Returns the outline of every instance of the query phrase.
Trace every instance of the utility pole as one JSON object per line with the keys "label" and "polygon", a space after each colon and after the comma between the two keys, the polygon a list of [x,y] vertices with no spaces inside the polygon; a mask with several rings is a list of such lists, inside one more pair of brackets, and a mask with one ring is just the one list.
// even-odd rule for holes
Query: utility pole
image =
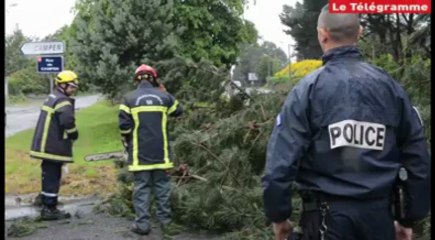
{"label": "utility pole", "polygon": [[288,62],[289,74],[289,81],[291,77],[291,46],[292,45],[288,44],[288,60],[289,64]]}
{"label": "utility pole", "polygon": [[5,77],[5,103],[9,102],[9,89],[8,87],[9,83],[8,85],[9,78],[7,77]]}
{"label": "utility pole", "polygon": [[54,89],[53,82],[53,76],[50,74],[48,74],[48,77],[50,85],[50,94],[53,94],[53,87]]}

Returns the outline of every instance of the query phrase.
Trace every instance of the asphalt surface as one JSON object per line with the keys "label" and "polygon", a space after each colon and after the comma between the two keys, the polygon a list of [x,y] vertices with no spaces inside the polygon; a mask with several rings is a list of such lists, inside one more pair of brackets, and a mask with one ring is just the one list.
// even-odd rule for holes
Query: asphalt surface
{"label": "asphalt surface", "polygon": [[[102,214],[86,213],[88,214],[82,214],[79,218],[75,216],[68,220],[51,221],[41,223],[42,226],[38,229],[33,234],[19,238],[7,237],[7,228],[13,223],[9,221],[6,222],[5,237],[7,239],[36,240],[95,240],[101,239],[108,240],[121,240],[119,239],[134,240],[140,239],[147,240],[163,240],[161,229],[157,224],[153,224],[151,232],[145,236],[141,236],[129,231],[132,221],[125,218],[118,218]],[[175,236],[171,239],[176,240],[217,240],[221,238],[204,234],[184,233]]]}
{"label": "asphalt surface", "polygon": [[[29,129],[34,128],[40,113],[41,106],[31,105],[33,106],[6,106],[6,118],[5,137],[11,136],[21,131]],[[76,110],[83,108],[89,107],[95,103],[100,99],[100,95],[92,95],[90,96],[83,96],[75,97],[76,101],[75,106]],[[38,101],[42,102],[41,100]]]}
{"label": "asphalt surface", "polygon": [[[100,201],[97,197],[93,197],[60,199],[58,200],[65,202],[58,207],[72,214],[72,218],[65,220],[39,222],[33,226],[37,227],[36,231],[26,236],[18,238],[16,237],[8,237],[8,231],[13,223],[15,223],[24,217],[34,219],[39,216],[39,208],[32,206],[30,199],[34,199],[35,194],[17,196],[7,196],[5,205],[6,209],[5,233],[4,235],[5,239],[40,240],[91,240],[96,239],[113,240],[124,239],[131,240],[135,239],[154,240],[159,240],[163,239],[161,229],[157,223],[152,223],[152,229],[149,235],[143,236],[138,235],[130,231],[130,227],[132,223],[131,219],[110,216],[102,213],[95,213],[94,208]],[[214,240],[223,239],[213,235],[196,233],[185,233],[176,235],[171,239],[176,240]],[[22,201],[15,201],[18,197]]]}

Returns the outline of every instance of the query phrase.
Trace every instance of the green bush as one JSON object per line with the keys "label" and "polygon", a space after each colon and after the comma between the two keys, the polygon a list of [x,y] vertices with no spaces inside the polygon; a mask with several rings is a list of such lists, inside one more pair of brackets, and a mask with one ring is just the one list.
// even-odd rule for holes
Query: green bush
{"label": "green bush", "polygon": [[9,76],[9,91],[10,95],[33,94],[47,94],[50,90],[50,83],[48,79],[47,75],[37,73],[34,66],[29,66],[29,67],[19,70],[15,72]]}
{"label": "green bush", "polygon": [[26,97],[22,94],[18,94],[20,95],[13,95],[9,96],[8,103],[13,104],[25,103],[26,101]]}

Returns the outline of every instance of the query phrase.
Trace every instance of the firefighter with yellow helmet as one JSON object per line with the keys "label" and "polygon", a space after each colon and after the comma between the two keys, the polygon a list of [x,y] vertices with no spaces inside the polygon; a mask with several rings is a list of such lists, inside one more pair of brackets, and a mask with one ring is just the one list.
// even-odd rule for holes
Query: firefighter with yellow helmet
{"label": "firefighter with yellow helmet", "polygon": [[40,194],[42,203],[41,220],[54,220],[70,218],[70,214],[57,209],[58,195],[61,179],[62,167],[64,164],[73,162],[72,151],[73,141],[78,140],[78,132],[75,124],[74,107],[75,101],[72,97],[78,89],[78,76],[72,71],[66,70],[61,72],[56,76],[55,83],[55,88],[52,94],[50,94],[44,103],[35,129],[30,155],[32,158],[36,158],[42,160],[41,166],[42,174],[42,190]]}

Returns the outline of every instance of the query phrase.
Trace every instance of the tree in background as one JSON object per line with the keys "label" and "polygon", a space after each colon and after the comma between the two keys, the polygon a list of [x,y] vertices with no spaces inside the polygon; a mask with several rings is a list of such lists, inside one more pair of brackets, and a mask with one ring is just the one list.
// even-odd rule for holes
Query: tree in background
{"label": "tree in background", "polygon": [[319,59],[322,55],[322,51],[318,42],[317,35],[317,20],[321,10],[328,2],[328,0],[303,0],[302,3],[297,2],[294,7],[287,5],[283,5],[283,11],[280,15],[281,22],[290,29],[284,30],[285,33],[292,36],[296,42],[295,49],[297,52],[297,61],[305,59]]}
{"label": "tree in background", "polygon": [[[414,53],[422,54],[429,59],[431,53],[430,42],[430,34],[431,16],[427,14],[423,15],[419,14],[364,14],[361,19],[365,30],[362,39],[370,45],[373,49],[368,49],[372,55],[380,55],[386,53],[392,54],[393,58],[398,62],[410,57]],[[316,29],[318,16],[322,7],[329,2],[326,0],[305,0],[301,3],[297,2],[294,7],[286,5],[283,6],[283,11],[280,16],[281,22],[290,29],[283,31],[295,38],[296,44],[295,48],[297,52],[298,61],[304,59],[317,59],[322,55],[322,51],[318,42]]]}
{"label": "tree in background", "polygon": [[31,60],[25,57],[20,50],[22,45],[27,42],[31,41],[30,37],[26,37],[20,29],[17,27],[11,35],[5,37],[5,76],[8,76],[13,73],[19,70],[24,68],[30,64]]}
{"label": "tree in background", "polygon": [[34,60],[26,66],[16,71],[9,75],[9,91],[10,95],[15,96],[20,96],[34,94],[40,94],[44,95],[50,93],[50,84],[48,79],[46,75],[37,73],[36,68],[36,60]]}
{"label": "tree in background", "polygon": [[73,69],[77,65],[75,57],[72,52],[72,48],[70,47],[71,43],[72,35],[73,35],[75,30],[74,25],[65,25],[59,29],[54,33],[45,37],[42,41],[61,41],[65,42],[65,53],[63,54],[64,58],[64,68],[67,69]]}
{"label": "tree in background", "polygon": [[219,66],[225,65],[228,69],[234,64],[239,53],[239,48],[240,44],[247,41],[251,42],[255,41],[257,37],[257,32],[252,22],[244,20],[240,17],[243,13],[243,2],[238,0],[226,1],[206,0],[208,1],[182,1],[182,3],[176,3],[175,8],[176,13],[174,24],[177,28],[183,29],[179,36],[182,46],[180,50],[181,55],[188,57],[197,62],[202,59],[210,60],[214,65]]}
{"label": "tree in background", "polygon": [[233,79],[237,80],[248,81],[248,74],[252,72],[256,73],[260,81],[265,82],[267,77],[271,76],[286,64],[288,60],[286,55],[284,51],[275,45],[274,43],[265,41],[260,47],[256,44],[248,44],[243,47],[239,57],[239,60],[233,74]]}
{"label": "tree in background", "polygon": [[[54,33],[44,37],[43,41],[63,41],[65,44],[65,52],[63,53],[64,61],[64,69],[73,71],[77,72],[76,68],[78,65],[76,57],[73,53],[72,44],[73,37],[76,33],[77,29],[76,25],[72,24],[70,25],[65,25],[59,29]],[[83,77],[79,75],[80,83],[80,91],[87,91],[92,87],[92,83],[88,79]]]}
{"label": "tree in background", "polygon": [[78,62],[77,71],[82,78],[88,79],[101,88],[101,90],[111,98],[115,97],[121,88],[131,81],[135,67],[142,61],[153,65],[161,57],[173,57],[176,50],[176,32],[171,32],[173,25],[168,21],[173,18],[172,1],[165,3],[154,1],[148,4],[144,4],[140,1],[90,0],[92,1],[79,1],[76,7],[77,11],[73,24],[77,30],[74,35],[70,46]]}
{"label": "tree in background", "polygon": [[282,65],[281,64],[279,60],[279,59],[266,55],[262,55],[264,56],[261,56],[256,66],[256,71],[255,71],[257,75],[260,80],[266,82],[267,78],[273,76],[274,73],[279,70]]}
{"label": "tree in background", "polygon": [[247,44],[242,47],[242,48],[236,68],[234,70],[233,75],[233,79],[238,80],[240,80],[244,81],[248,79],[248,73],[253,72],[255,72],[256,66],[263,53],[262,49],[256,44]]}
{"label": "tree in background", "polygon": [[390,53],[396,62],[401,62],[412,56],[414,54],[420,54],[426,58],[430,58],[431,50],[430,41],[431,29],[430,31],[431,21],[431,15],[413,14],[368,14],[362,16],[362,23],[365,29],[362,40],[372,47],[366,51],[371,53],[373,57],[383,54]]}
{"label": "tree in background", "polygon": [[390,14],[388,15],[363,15],[362,22],[365,29],[364,34],[359,44],[362,53],[368,61],[384,69],[389,73],[403,86],[410,97],[413,103],[419,110],[424,122],[424,128],[426,136],[430,142],[431,136],[431,112],[430,108],[431,102],[431,74],[430,76],[431,62],[430,26],[431,19],[431,15],[405,14]]}
{"label": "tree in background", "polygon": [[288,63],[288,59],[286,53],[274,43],[272,42],[265,41],[260,47],[264,49],[264,53],[273,58],[278,60],[281,67]]}
{"label": "tree in background", "polygon": [[37,73],[36,68],[36,56],[28,57],[21,52],[22,45],[27,42],[37,41],[37,39],[25,36],[19,28],[16,28],[12,34],[5,37],[5,76],[9,77],[8,83],[9,85],[9,94],[13,96],[20,96],[30,94],[44,94],[49,93],[49,83],[48,79],[45,75]]}
{"label": "tree in background", "polygon": [[[252,24],[241,19],[244,3],[240,0],[208,0],[206,5],[203,1],[193,1],[153,0],[145,2],[141,0],[122,1],[112,0],[82,0],[76,5],[77,13],[73,23],[76,30],[71,41],[71,47],[77,61],[77,70],[79,74],[101,88],[102,92],[112,98],[121,93],[120,90],[128,88],[135,68],[141,63],[155,64],[179,56],[197,61],[204,59],[218,66],[224,66],[228,68],[234,63],[239,52],[239,45],[245,42],[254,42],[256,38],[256,32]],[[185,82],[189,80],[189,76],[182,76]],[[169,88],[172,79],[167,79]],[[158,70],[160,75],[165,75],[163,71]]]}

